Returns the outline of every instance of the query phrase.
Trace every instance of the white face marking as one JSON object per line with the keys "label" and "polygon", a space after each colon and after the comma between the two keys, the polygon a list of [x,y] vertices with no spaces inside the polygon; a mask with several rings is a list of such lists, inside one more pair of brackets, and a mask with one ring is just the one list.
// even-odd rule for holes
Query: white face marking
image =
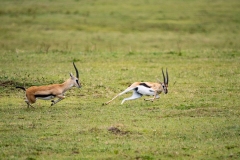
{"label": "white face marking", "polygon": [[151,88],[146,87],[141,85],[138,85],[140,86],[136,86],[138,87],[137,92],[143,95],[147,95],[152,96],[155,94],[155,91]]}
{"label": "white face marking", "polygon": [[162,84],[162,88],[163,88],[165,94],[169,93],[168,92],[167,87],[165,84]]}
{"label": "white face marking", "polygon": [[79,87],[81,87],[80,83],[78,79],[76,79],[75,82],[75,87],[81,88]]}

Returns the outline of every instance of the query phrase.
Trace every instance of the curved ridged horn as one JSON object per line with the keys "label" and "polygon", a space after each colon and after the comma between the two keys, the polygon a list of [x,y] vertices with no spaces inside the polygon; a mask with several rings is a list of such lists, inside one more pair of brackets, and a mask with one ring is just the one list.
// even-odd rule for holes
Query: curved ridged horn
{"label": "curved ridged horn", "polygon": [[162,70],[163,77],[164,83],[165,85],[166,83],[166,81],[163,69]]}
{"label": "curved ridged horn", "polygon": [[79,75],[78,70],[73,61],[73,65],[75,69],[76,73],[76,77],[79,78]]}
{"label": "curved ridged horn", "polygon": [[167,69],[166,70],[166,84],[168,84],[169,79]]}

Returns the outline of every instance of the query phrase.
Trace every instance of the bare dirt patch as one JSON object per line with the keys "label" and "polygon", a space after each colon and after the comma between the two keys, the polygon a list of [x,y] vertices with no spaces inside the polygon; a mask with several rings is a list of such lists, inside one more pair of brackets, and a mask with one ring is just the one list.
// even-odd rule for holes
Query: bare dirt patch
{"label": "bare dirt patch", "polygon": [[8,87],[13,86],[17,83],[13,81],[0,81],[0,86],[4,87]]}

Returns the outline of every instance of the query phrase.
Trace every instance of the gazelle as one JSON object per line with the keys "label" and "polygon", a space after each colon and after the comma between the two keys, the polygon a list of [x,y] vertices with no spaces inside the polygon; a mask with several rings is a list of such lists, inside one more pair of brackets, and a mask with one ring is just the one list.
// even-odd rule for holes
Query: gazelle
{"label": "gazelle", "polygon": [[30,105],[32,107],[34,108],[31,104],[35,103],[36,101],[36,99],[49,100],[56,98],[59,98],[56,100],[52,100],[51,106],[52,106],[65,98],[64,93],[68,90],[74,86],[79,88],[81,87],[81,83],[79,81],[79,75],[78,70],[73,61],[73,65],[75,69],[76,73],[76,78],[71,72],[70,74],[70,78],[65,81],[64,83],[60,84],[55,84],[43,86],[33,86],[27,89],[26,89],[23,87],[15,87],[17,88],[24,89],[22,90],[26,91],[26,99],[25,101],[27,104],[28,109]]}
{"label": "gazelle", "polygon": [[162,71],[163,78],[164,82],[163,83],[158,80],[159,81],[158,83],[150,82],[135,82],[130,85],[127,89],[120,93],[112,99],[104,104],[108,104],[111,102],[116,98],[130,91],[133,91],[133,93],[131,97],[123,99],[121,103],[122,105],[125,101],[130,100],[138,99],[144,95],[151,96],[153,96],[153,98],[145,99],[144,100],[148,101],[152,101],[152,102],[156,99],[160,98],[159,93],[160,95],[162,91],[163,92],[166,94],[168,93],[168,81],[169,81],[167,69],[166,70],[166,79],[163,70]]}

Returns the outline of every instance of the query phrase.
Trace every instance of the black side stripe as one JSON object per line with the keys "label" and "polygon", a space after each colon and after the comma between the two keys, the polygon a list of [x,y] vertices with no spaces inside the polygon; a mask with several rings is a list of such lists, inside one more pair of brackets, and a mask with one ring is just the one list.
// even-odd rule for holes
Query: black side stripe
{"label": "black side stripe", "polygon": [[152,88],[145,83],[141,83],[138,85],[146,86],[144,87],[150,88]]}
{"label": "black side stripe", "polygon": [[47,94],[43,95],[39,94],[34,96],[36,97],[40,97],[45,98],[43,97],[55,96],[53,97],[57,96],[52,94]]}

